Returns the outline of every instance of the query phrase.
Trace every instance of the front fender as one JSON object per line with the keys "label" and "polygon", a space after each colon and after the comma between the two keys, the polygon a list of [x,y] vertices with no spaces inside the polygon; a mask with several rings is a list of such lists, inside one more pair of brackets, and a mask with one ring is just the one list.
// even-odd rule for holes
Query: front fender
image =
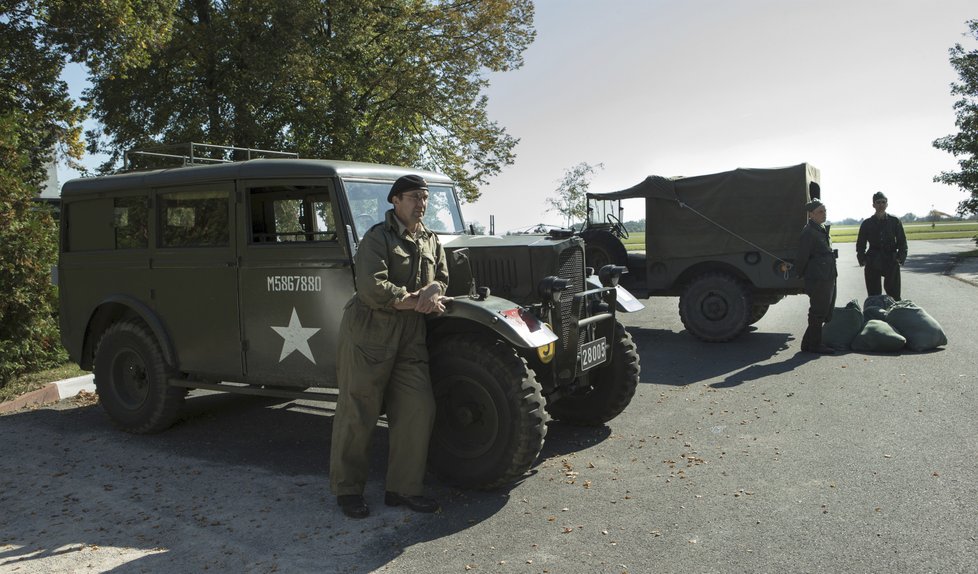
{"label": "front fender", "polygon": [[[624,312],[634,312],[644,309],[644,305],[633,295],[626,289],[620,285],[615,285],[617,294],[616,301],[616,310]],[[598,289],[603,288],[596,274],[586,277],[586,282],[594,288]]]}
{"label": "front fender", "polygon": [[471,321],[490,329],[512,344],[522,348],[538,348],[555,341],[559,338],[551,329],[528,310],[506,299],[490,296],[482,300],[464,296],[455,298],[446,304],[446,311],[432,321],[452,319]]}

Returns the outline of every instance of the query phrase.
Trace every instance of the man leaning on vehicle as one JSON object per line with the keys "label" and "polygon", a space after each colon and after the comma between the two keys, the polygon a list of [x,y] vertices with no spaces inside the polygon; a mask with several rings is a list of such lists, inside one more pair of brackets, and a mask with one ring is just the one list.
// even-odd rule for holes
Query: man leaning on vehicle
{"label": "man leaning on vehicle", "polygon": [[363,494],[368,472],[370,436],[383,407],[386,411],[389,429],[389,451],[385,499],[387,506],[404,505],[417,512],[435,512],[440,508],[436,500],[423,496],[423,479],[436,407],[428,367],[425,315],[445,311],[448,269],[444,250],[436,234],[427,229],[422,221],[427,206],[428,192],[427,182],[418,175],[405,175],[394,182],[387,199],[394,207],[386,212],[385,221],[369,228],[358,247],[355,262],[356,293],[346,305],[340,329],[337,361],[339,394],[333,425],[330,467],[331,488],[344,515],[360,519],[370,515]]}

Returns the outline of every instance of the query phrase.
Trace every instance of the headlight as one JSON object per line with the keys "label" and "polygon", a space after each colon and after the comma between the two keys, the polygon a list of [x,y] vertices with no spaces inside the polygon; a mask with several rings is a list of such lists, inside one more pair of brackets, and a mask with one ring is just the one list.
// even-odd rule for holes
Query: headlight
{"label": "headlight", "polygon": [[621,275],[628,272],[627,267],[614,265],[605,265],[598,271],[599,280],[604,287],[614,287],[618,285]]}
{"label": "headlight", "polygon": [[570,281],[556,276],[548,276],[542,279],[538,287],[538,292],[540,296],[546,299],[550,299],[555,303],[559,302],[560,298],[560,293],[568,289],[570,285]]}

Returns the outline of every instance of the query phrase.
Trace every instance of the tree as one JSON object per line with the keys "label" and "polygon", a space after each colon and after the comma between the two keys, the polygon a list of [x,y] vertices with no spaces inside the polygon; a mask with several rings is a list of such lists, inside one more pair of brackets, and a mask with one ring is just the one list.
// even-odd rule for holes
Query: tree
{"label": "tree", "polygon": [[103,64],[92,72],[93,86],[87,95],[103,128],[101,134],[90,134],[90,151],[111,154],[103,170],[113,170],[126,148],[191,141],[254,148],[296,151],[302,156],[390,163],[436,169],[456,179],[467,201],[479,197],[478,186],[513,161],[516,140],[487,116],[487,98],[481,94],[489,72],[510,70],[522,66],[522,53],[534,37],[532,0],[340,0],[179,0],[169,24],[172,34],[167,42],[150,50],[151,65],[119,69],[105,51],[90,51]]}
{"label": "tree", "polygon": [[593,165],[582,162],[566,170],[555,192],[556,196],[546,199],[549,205],[548,212],[556,211],[563,215],[568,227],[585,219],[587,214],[586,194],[590,186],[590,179],[597,169],[603,169],[603,163]]}
{"label": "tree", "polygon": [[[934,141],[933,145],[937,148],[952,154],[958,159],[959,171],[943,172],[933,179],[938,182],[956,186],[970,193],[970,197],[959,203],[958,212],[963,215],[978,213],[978,49],[967,50],[959,43],[949,50],[951,64],[958,74],[961,81],[951,84],[951,93],[961,98],[954,103],[958,133],[943,137]],[[967,21],[971,37],[978,41],[978,20]]]}
{"label": "tree", "polygon": [[81,58],[90,49],[111,52],[119,70],[145,59],[147,42],[160,35],[159,27],[146,19],[154,4],[165,4],[164,0],[113,1],[95,0],[7,0],[0,4],[0,386],[19,372],[50,366],[65,358],[59,342],[56,317],[57,295],[49,277],[57,255],[57,228],[50,214],[32,200],[39,195],[46,165],[55,157],[70,163],[79,158],[83,150],[81,124],[87,109],[75,103],[60,77],[67,61]]}
{"label": "tree", "polygon": [[0,387],[12,377],[22,372],[51,365],[65,357],[60,345],[55,310],[57,306],[57,294],[50,282],[50,270],[56,259],[57,249],[56,227],[49,211],[36,205],[32,199],[37,195],[36,186],[31,184],[33,159],[23,149],[19,136],[26,119],[20,112],[8,112],[0,116],[0,230]]}

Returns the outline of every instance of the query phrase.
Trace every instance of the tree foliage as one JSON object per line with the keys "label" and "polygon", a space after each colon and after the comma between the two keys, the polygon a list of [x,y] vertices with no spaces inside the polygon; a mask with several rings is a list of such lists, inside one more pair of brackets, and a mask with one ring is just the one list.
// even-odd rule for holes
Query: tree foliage
{"label": "tree foliage", "polygon": [[487,116],[487,98],[480,93],[488,85],[487,72],[511,70],[522,65],[522,53],[534,37],[532,0],[179,0],[168,24],[169,40],[148,50],[150,65],[124,67],[94,46],[88,53],[102,65],[93,70],[93,87],[87,95],[104,132],[89,135],[90,151],[110,154],[104,170],[112,170],[128,148],[193,141],[252,148],[297,151],[301,156],[379,162],[438,169],[458,181],[467,200],[478,198],[478,186],[513,161],[516,140]]}
{"label": "tree foliage", "polygon": [[[958,42],[949,52],[951,65],[959,74],[959,81],[951,84],[951,93],[961,98],[954,103],[956,115],[956,125],[960,132],[936,140],[933,145],[937,148],[952,154],[958,159],[959,171],[943,172],[935,177],[935,181],[958,187],[970,193],[971,197],[960,202],[957,210],[963,215],[978,213],[978,49],[967,50]],[[970,35],[978,41],[978,20],[970,20],[968,24]]]}
{"label": "tree foliage", "polygon": [[57,295],[50,281],[50,271],[57,254],[56,226],[48,209],[37,206],[33,200],[37,190],[30,182],[33,178],[32,159],[24,150],[19,135],[26,118],[19,112],[8,112],[0,116],[0,232],[0,386],[21,372],[48,366],[63,358],[55,315]]}
{"label": "tree foliage", "polygon": [[590,186],[590,179],[598,169],[603,169],[603,163],[593,165],[582,162],[566,170],[555,191],[555,196],[547,199],[549,205],[548,212],[556,211],[562,214],[568,227],[585,219],[587,215],[586,195]]}
{"label": "tree foliage", "polygon": [[80,158],[84,148],[80,137],[87,107],[76,104],[60,76],[68,60],[84,58],[89,51],[111,52],[113,65],[121,69],[146,61],[148,41],[161,34],[159,24],[146,19],[154,0],[1,0],[0,5],[0,386],[19,372],[52,365],[65,357],[58,340],[56,313],[56,292],[49,277],[57,255],[57,227],[50,214],[32,201],[39,193],[47,165],[55,156],[70,163]]}

